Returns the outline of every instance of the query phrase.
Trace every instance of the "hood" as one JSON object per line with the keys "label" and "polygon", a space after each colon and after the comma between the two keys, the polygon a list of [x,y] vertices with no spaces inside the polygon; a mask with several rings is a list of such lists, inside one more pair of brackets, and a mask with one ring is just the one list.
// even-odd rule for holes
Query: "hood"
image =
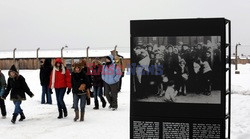
{"label": "hood", "polygon": [[[82,63],[79,62],[75,62],[73,65],[74,70],[77,66],[80,70],[80,73],[82,71],[83,67]],[[75,72],[75,70],[72,71]]]}
{"label": "hood", "polygon": [[113,59],[113,55],[108,55],[110,56],[106,56],[110,59],[111,63],[114,63]]}
{"label": "hood", "polygon": [[15,65],[12,65],[9,71],[9,76],[10,74],[10,72],[14,72],[18,75],[19,74]]}
{"label": "hood", "polygon": [[55,63],[58,63],[62,64],[63,63],[61,58],[57,58],[55,61]]}

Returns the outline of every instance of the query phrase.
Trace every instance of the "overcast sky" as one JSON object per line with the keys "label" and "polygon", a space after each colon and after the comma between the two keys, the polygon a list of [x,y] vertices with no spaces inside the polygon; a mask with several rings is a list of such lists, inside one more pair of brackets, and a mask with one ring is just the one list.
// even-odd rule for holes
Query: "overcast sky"
{"label": "overcast sky", "polygon": [[25,50],[33,50],[39,47],[42,49],[59,49],[66,44],[71,48],[85,48],[89,46],[94,49],[102,47],[103,48],[114,47],[112,46],[118,45],[118,47],[130,47],[130,20],[141,19],[162,19],[191,18],[224,17],[232,21],[232,44],[235,45],[238,41],[243,45],[250,45],[250,0],[0,0],[0,50],[11,50],[14,48]]}

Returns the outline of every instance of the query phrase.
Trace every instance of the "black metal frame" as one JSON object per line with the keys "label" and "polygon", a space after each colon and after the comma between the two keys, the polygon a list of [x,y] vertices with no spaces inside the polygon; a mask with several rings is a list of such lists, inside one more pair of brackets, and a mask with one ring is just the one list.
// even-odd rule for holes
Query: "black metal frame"
{"label": "black metal frame", "polygon": [[[226,106],[228,110],[228,114],[225,110],[225,125],[227,122],[226,134],[227,132],[227,139],[230,139],[231,137],[231,22],[230,20],[226,20],[225,26],[227,35],[225,35],[226,40],[228,40],[228,42],[226,42],[226,48],[228,48],[228,57],[226,57],[227,61],[225,65],[226,69],[226,73],[224,74],[228,74],[228,88],[226,88],[226,97],[228,97],[228,101],[229,102],[225,101],[226,104],[224,105]],[[229,67],[227,69],[227,65],[228,63]],[[228,26],[228,27],[226,26],[227,24]]]}
{"label": "black metal frame", "polygon": [[[221,82],[221,104],[204,104],[200,105],[194,104],[171,104],[166,105],[163,103],[145,103],[134,101],[133,100],[134,95],[132,85],[131,85],[130,114],[130,138],[134,137],[133,136],[133,121],[141,120],[144,121],[154,121],[162,123],[163,121],[178,122],[198,123],[201,121],[205,123],[216,123],[221,125],[221,135],[220,133],[221,138],[225,138],[230,139],[231,113],[231,46],[231,21],[224,18],[211,18],[207,19],[173,19],[157,20],[135,20],[131,21],[131,26],[130,31],[131,35],[130,42],[132,48],[134,46],[133,37],[154,36],[198,36],[196,35],[205,36],[221,36],[221,68],[220,66],[222,79]],[[131,48],[131,59],[131,63],[133,63],[133,53]],[[166,109],[169,111],[163,111],[160,109]],[[133,76],[131,76],[131,81],[133,81]],[[178,110],[174,109],[174,108],[178,107]],[[226,55],[229,54],[229,57]]]}

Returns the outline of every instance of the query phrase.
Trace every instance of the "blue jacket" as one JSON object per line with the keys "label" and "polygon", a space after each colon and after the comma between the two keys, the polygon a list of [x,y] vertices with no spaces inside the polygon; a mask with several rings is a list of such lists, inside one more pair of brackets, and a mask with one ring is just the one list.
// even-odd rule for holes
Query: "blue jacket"
{"label": "blue jacket", "polygon": [[114,84],[118,82],[119,82],[120,78],[122,74],[120,67],[114,64],[113,57],[112,55],[109,55],[110,59],[112,60],[111,63],[112,61],[111,65],[107,66],[109,65],[104,65],[102,71],[102,80],[108,84]]}

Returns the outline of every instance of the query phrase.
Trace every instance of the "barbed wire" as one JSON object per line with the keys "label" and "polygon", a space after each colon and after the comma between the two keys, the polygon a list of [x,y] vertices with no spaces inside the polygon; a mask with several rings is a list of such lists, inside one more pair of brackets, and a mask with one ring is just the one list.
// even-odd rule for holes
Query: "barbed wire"
{"label": "barbed wire", "polygon": [[[92,50],[90,49],[95,50],[108,50],[106,49],[110,50],[114,50],[114,47],[91,47],[88,49]],[[69,48],[65,49],[65,51],[70,50],[86,50],[87,48],[88,47],[84,48],[85,47],[80,48],[72,47],[73,48]],[[60,48],[40,48],[41,51],[46,50],[57,51],[62,49]],[[20,48],[22,49],[17,48],[16,51],[36,51],[38,47],[34,49],[30,49]],[[131,47],[119,47],[118,45],[117,50],[117,51],[122,50],[128,50],[129,52],[130,48]],[[0,50],[0,52],[10,52],[14,50],[12,49],[8,49],[10,50]]]}

